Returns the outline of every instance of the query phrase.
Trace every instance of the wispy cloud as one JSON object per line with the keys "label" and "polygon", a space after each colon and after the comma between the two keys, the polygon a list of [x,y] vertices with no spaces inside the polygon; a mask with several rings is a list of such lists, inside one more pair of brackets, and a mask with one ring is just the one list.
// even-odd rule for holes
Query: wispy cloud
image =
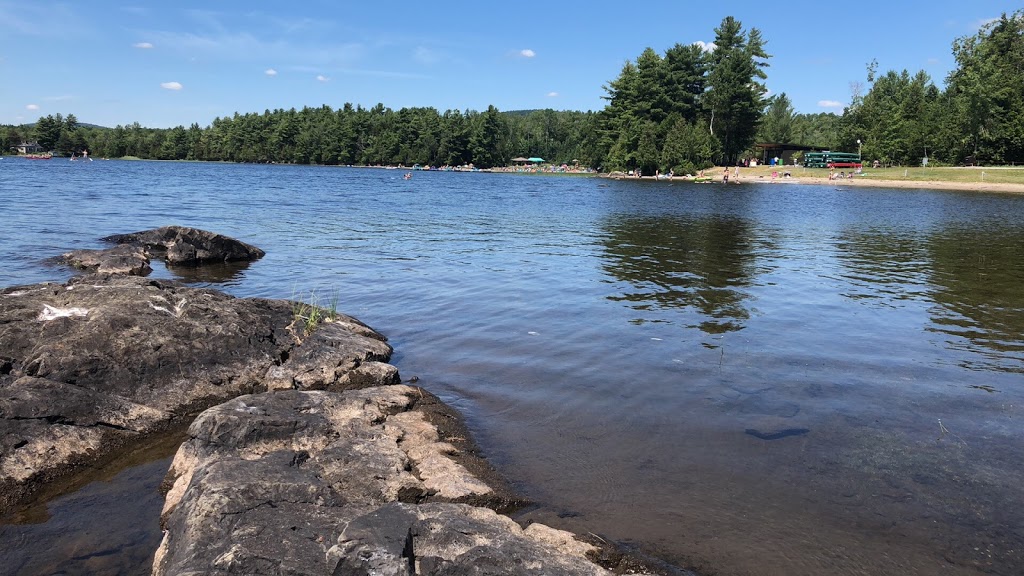
{"label": "wispy cloud", "polygon": [[519,52],[519,55],[525,58],[534,58],[536,55],[535,51],[531,49],[524,49]]}
{"label": "wispy cloud", "polygon": [[18,35],[38,37],[65,37],[80,34],[84,27],[82,20],[74,11],[74,5],[60,3],[49,5],[42,5],[30,2],[0,2],[0,31]]}
{"label": "wispy cloud", "polygon": [[295,66],[301,65],[322,69],[331,66],[349,66],[361,60],[365,54],[365,46],[359,43],[325,44],[303,44],[281,39],[266,40],[249,32],[232,32],[222,31],[204,34],[190,32],[148,31],[147,35],[164,50],[176,51],[192,56],[200,53],[204,61],[251,62],[265,60],[268,54],[272,54],[275,60]]}
{"label": "wispy cloud", "polygon": [[438,63],[443,58],[439,52],[423,46],[417,46],[413,51],[412,57],[416,61],[425,65],[430,65]]}
{"label": "wispy cloud", "polygon": [[40,106],[36,104],[29,104],[25,106],[26,110],[33,111],[38,111],[40,108]]}
{"label": "wispy cloud", "polygon": [[142,49],[151,49],[155,46],[151,43],[149,42],[140,42],[133,44],[134,49],[135,48]]}
{"label": "wispy cloud", "polygon": [[820,100],[817,105],[822,108],[843,108],[844,104],[842,102],[831,100]]}
{"label": "wispy cloud", "polygon": [[278,73],[276,69],[272,68],[268,68],[264,73],[268,76],[276,76]]}
{"label": "wispy cloud", "polygon": [[74,100],[74,96],[68,95],[61,95],[59,96],[52,96],[43,98],[46,101],[54,102],[69,101]]}
{"label": "wispy cloud", "polygon": [[[382,70],[349,68],[334,68],[329,70],[336,75],[346,75],[388,78],[411,79],[423,79],[431,77],[425,74]],[[324,75],[318,71],[323,69],[310,66],[292,66],[289,70],[302,73],[317,73],[321,76]],[[325,75],[325,79],[330,80]]]}
{"label": "wispy cloud", "polygon": [[547,97],[554,98],[559,96],[559,93],[555,91],[552,91],[547,94]]}
{"label": "wispy cloud", "polygon": [[165,82],[160,84],[161,87],[165,89],[175,91],[179,91],[183,89],[183,85],[181,83],[174,81],[169,82]]}
{"label": "wispy cloud", "polygon": [[697,41],[692,44],[699,47],[702,51],[707,52],[712,52],[718,47],[712,42]]}
{"label": "wispy cloud", "polygon": [[321,74],[316,75],[316,80],[320,82],[325,82],[329,81],[329,78]]}

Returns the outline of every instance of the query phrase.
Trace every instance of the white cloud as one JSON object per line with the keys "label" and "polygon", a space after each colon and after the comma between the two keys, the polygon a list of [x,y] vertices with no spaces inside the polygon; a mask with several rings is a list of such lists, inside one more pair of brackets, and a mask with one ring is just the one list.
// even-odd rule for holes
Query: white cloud
{"label": "white cloud", "polygon": [[320,82],[326,82],[330,79],[329,78],[321,74],[317,74],[316,79]]}
{"label": "white cloud", "polygon": [[135,48],[142,49],[151,49],[155,46],[151,43],[149,42],[140,42],[133,44],[134,49]]}
{"label": "white cloud", "polygon": [[32,111],[36,111],[40,109],[40,107],[36,104],[29,104],[25,106],[26,109]]}
{"label": "white cloud", "polygon": [[712,42],[697,41],[692,44],[700,47],[701,51],[707,52],[712,52],[718,47]]}
{"label": "white cloud", "polygon": [[537,55],[536,54],[532,49],[524,49],[519,52],[519,53],[522,57],[529,58],[533,58]]}
{"label": "white cloud", "polygon": [[824,108],[841,108],[844,106],[842,102],[831,100],[821,100],[818,102],[818,106]]}
{"label": "white cloud", "polygon": [[275,76],[278,74],[277,70],[276,70],[272,68],[267,68],[269,69],[265,70],[265,74],[268,76]]}
{"label": "white cloud", "polygon": [[181,83],[174,81],[170,81],[172,82],[167,82],[161,83],[161,87],[168,90],[178,91],[182,89],[183,85]]}
{"label": "white cloud", "polygon": [[559,95],[559,93],[555,91],[552,91],[547,94],[548,97],[552,97],[552,98],[560,96]]}

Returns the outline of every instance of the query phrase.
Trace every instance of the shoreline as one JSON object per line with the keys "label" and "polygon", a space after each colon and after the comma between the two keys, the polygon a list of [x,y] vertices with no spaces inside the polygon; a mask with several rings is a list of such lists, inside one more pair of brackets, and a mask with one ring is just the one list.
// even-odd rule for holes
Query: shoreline
{"label": "shoreline", "polygon": [[[746,184],[751,183],[774,184],[792,184],[803,185],[807,184],[845,186],[872,187],[899,189],[926,189],[950,191],[981,192],[993,193],[1024,194],[1024,184],[997,182],[962,182],[943,180],[910,180],[876,179],[868,177],[863,177],[830,180],[827,176],[811,176],[801,175],[792,177],[771,179],[770,175],[746,176],[741,169],[740,177],[736,177],[734,172],[730,172],[729,184]],[[639,178],[632,176],[621,176],[605,173],[598,175],[602,178],[618,180],[632,180],[655,181],[669,183],[677,182],[694,183],[694,177],[677,176],[670,180],[653,176],[643,176]],[[716,174],[709,183],[722,184],[721,171],[716,172],[711,168],[710,172]]]}

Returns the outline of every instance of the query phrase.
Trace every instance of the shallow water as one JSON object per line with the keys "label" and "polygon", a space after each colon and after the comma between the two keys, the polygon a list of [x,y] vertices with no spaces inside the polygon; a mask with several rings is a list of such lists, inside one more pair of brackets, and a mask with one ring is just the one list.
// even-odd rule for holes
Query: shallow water
{"label": "shallow water", "polygon": [[[228,234],[266,249],[264,260],[185,279],[242,296],[339,299],[339,308],[388,335],[396,350],[392,363],[462,412],[489,460],[542,509],[533,513],[547,521],[626,543],[671,562],[723,574],[1017,574],[1024,565],[1024,498],[1017,484],[1024,465],[1021,419],[1024,350],[1024,197],[780,184],[731,186],[495,174],[418,172],[406,182],[399,171],[311,167],[97,161],[86,163],[5,161],[0,166],[0,285],[64,280],[72,273],[43,261],[69,249],[102,247],[99,237],[176,223]],[[26,554],[47,566],[58,566],[66,552],[46,539],[78,530],[82,518],[119,516],[160,537],[153,512],[84,501],[58,510],[29,537],[0,526],[0,552]],[[137,534],[97,544],[99,551],[137,546]],[[148,493],[154,484],[135,479],[125,485]],[[169,278],[188,271],[159,269],[153,274]]]}

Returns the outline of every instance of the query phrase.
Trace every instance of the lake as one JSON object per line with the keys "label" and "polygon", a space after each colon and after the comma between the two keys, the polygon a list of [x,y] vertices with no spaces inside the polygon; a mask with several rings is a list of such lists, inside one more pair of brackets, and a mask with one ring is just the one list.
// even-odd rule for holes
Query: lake
{"label": "lake", "polygon": [[[186,163],[4,159],[0,163],[0,286],[64,280],[74,274],[45,260],[71,249],[104,247],[100,237],[178,223],[226,234],[267,250],[262,261],[197,275],[157,266],[154,275],[217,288],[240,297],[339,300],[339,308],[388,336],[396,351],[391,363],[461,412],[486,458],[522,493],[539,504],[523,516],[613,540],[680,567],[726,575],[913,574],[1019,574],[1024,564],[1024,375],[1024,196],[758,182],[735,186],[510,174],[418,172],[408,181],[397,170]],[[158,484],[166,468],[166,453],[51,502],[47,523],[0,526],[0,554],[16,574],[49,571],[144,574],[160,537]]]}

